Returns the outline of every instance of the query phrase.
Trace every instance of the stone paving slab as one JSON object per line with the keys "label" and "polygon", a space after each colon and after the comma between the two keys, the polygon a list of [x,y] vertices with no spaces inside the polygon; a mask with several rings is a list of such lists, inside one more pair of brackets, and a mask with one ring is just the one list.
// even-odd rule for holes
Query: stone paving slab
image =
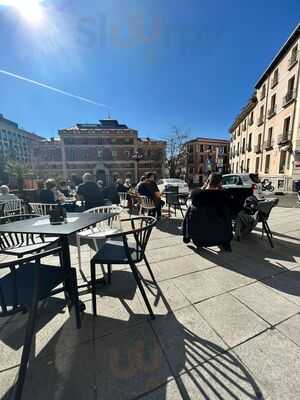
{"label": "stone paving slab", "polygon": [[260,283],[257,283],[252,285],[232,291],[231,294],[252,310],[270,324],[273,325],[282,321],[292,316],[300,311],[300,307],[290,302],[266,286]]}
{"label": "stone paving slab", "polygon": [[235,288],[243,286],[253,282],[253,279],[241,275],[233,271],[221,267],[217,267],[188,275],[183,277],[175,278],[173,281],[180,291],[193,303],[195,303],[214,296],[222,294]]}
{"label": "stone paving slab", "polygon": [[283,335],[276,330],[268,330],[268,331],[237,347],[234,351],[246,365],[253,374],[261,383],[272,400],[295,400],[300,398],[300,348]]}
{"label": "stone paving slab", "polygon": [[196,305],[196,308],[205,319],[216,331],[231,348],[269,328],[269,325],[260,318],[253,312],[230,294],[225,294],[200,303]]}
{"label": "stone paving slab", "polygon": [[292,316],[292,317],[276,326],[277,330],[278,330],[290,339],[296,344],[300,347],[300,328],[299,330],[300,324],[300,315],[299,314]]}

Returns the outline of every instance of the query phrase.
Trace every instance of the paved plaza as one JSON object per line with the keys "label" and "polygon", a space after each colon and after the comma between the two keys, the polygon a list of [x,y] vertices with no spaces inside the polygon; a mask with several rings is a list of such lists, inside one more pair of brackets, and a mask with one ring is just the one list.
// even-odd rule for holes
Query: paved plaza
{"label": "paved plaza", "polygon": [[[274,233],[275,248],[271,249],[266,239],[261,240],[260,227],[242,242],[233,241],[231,254],[222,252],[217,247],[197,251],[193,246],[183,244],[180,229],[181,220],[162,221],[155,229],[148,246],[147,255],[157,280],[158,287],[153,284],[145,266],[140,267],[156,317],[154,321],[150,320],[130,270],[126,267],[113,267],[112,284],[99,289],[98,302],[98,316],[93,318],[91,308],[91,295],[83,291],[80,295],[86,306],[81,329],[76,331],[74,317],[70,318],[62,296],[50,299],[40,305],[40,317],[24,392],[24,400],[128,400],[132,399],[155,400],[204,399],[233,400],[297,400],[300,396],[300,209],[277,207],[272,212],[269,225]],[[0,321],[0,397],[9,400],[19,363],[27,314]],[[84,271],[89,275],[89,262],[92,252],[85,244],[83,251]],[[77,264],[76,248],[72,247],[73,266]],[[57,263],[56,257],[52,257],[48,263]]]}

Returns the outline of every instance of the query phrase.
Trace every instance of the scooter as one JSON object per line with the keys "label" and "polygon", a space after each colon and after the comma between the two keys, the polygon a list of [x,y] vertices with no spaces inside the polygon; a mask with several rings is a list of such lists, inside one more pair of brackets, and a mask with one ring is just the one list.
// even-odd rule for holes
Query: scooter
{"label": "scooter", "polygon": [[262,182],[262,190],[265,191],[273,192],[275,188],[274,187],[271,182],[272,181],[266,180]]}

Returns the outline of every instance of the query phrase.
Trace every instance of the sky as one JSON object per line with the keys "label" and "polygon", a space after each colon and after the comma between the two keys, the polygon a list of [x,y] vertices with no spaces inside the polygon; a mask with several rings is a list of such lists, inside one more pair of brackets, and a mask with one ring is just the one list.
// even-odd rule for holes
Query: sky
{"label": "sky", "polygon": [[[180,0],[0,0],[0,114],[16,122],[25,129],[47,137],[57,136],[58,130],[80,123],[94,123],[109,116],[138,130],[141,137],[162,138],[169,136],[174,127],[188,132],[191,138],[200,136],[220,138],[228,138],[228,128],[253,92],[256,81],[300,20],[300,0],[289,0],[283,4],[281,0]],[[72,97],[1,72],[5,71],[80,97]]]}

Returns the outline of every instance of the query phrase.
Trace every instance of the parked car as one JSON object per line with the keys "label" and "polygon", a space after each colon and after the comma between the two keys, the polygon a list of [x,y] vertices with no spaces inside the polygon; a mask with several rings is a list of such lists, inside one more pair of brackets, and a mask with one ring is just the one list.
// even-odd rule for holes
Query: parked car
{"label": "parked car", "polygon": [[159,180],[157,184],[160,191],[162,193],[165,191],[168,186],[173,186],[178,187],[178,192],[181,193],[188,194],[189,192],[189,187],[187,183],[183,180],[174,178],[166,178],[168,179],[163,179]]}
{"label": "parked car", "polygon": [[258,174],[251,173],[249,174],[227,174],[223,175],[222,180],[222,184],[224,188],[239,187],[245,187],[252,188],[253,190],[253,194],[259,199],[263,199],[264,197],[262,187],[262,185],[258,176]]}

